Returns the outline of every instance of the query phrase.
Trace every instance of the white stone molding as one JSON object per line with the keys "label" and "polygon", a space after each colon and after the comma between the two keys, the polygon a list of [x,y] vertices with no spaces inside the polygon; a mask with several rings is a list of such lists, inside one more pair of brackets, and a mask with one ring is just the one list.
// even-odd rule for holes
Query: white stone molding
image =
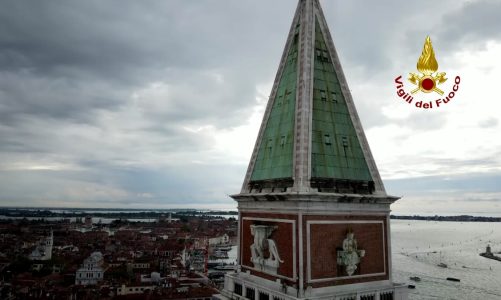
{"label": "white stone molding", "polygon": [[[240,221],[242,217],[241,215],[241,211],[239,209],[238,214],[237,231],[237,241],[239,242],[241,239],[241,221]],[[240,249],[237,249],[237,261],[237,265],[241,265],[242,258],[241,255],[241,251],[238,251]],[[238,246],[241,247],[241,245]]]}
{"label": "white stone molding", "polygon": [[[331,220],[308,220],[306,228],[307,234],[306,238],[307,240],[307,283],[326,282],[336,280],[348,279],[353,278],[361,278],[381,276],[387,274],[386,261],[386,253],[385,249],[386,241],[386,237],[383,220],[355,220],[351,221]],[[382,245],[383,261],[383,272],[377,273],[372,273],[360,275],[330,277],[326,278],[312,279],[311,270],[311,257],[312,253],[311,244],[311,224],[345,224],[349,226],[351,224],[381,224],[382,237],[383,241]]]}
{"label": "white stone molding", "polygon": [[299,296],[302,297],[304,296],[304,257],[303,252],[304,254],[303,243],[303,213],[299,211],[298,216],[299,237],[299,291]]}
{"label": "white stone molding", "polygon": [[313,214],[340,215],[381,215],[385,216],[389,214],[390,210],[389,203],[383,203],[379,202],[371,203],[353,202],[344,202],[333,200],[329,196],[324,199],[317,197],[310,197],[307,195],[292,195],[283,196],[281,201],[279,196],[275,198],[271,196],[267,198],[276,200],[274,201],[266,201],[266,197],[249,197],[244,196],[238,197],[238,210],[241,212],[257,212],[287,214],[296,214],[302,212],[309,215]]}
{"label": "white stone molding", "polygon": [[298,77],[296,94],[297,96],[295,115],[294,138],[293,159],[294,163],[293,176],[294,183],[292,191],[297,192],[307,192],[311,191],[309,179],[309,168],[311,157],[309,157],[311,145],[310,134],[310,121],[313,86],[313,73],[312,75],[313,66],[312,59],[313,55],[314,33],[314,22],[313,3],[310,1],[301,1],[304,5],[301,13],[300,44],[298,58]]}
{"label": "white stone molding", "polygon": [[[390,270],[389,275],[389,279],[392,283],[393,281],[393,272],[390,271],[393,270],[392,263],[392,251],[391,236],[392,235],[388,234],[387,239],[388,237],[387,245],[388,265],[388,270]],[[388,233],[391,233],[391,222],[390,215],[388,212],[388,214],[386,217],[386,226],[387,226],[386,230]]]}

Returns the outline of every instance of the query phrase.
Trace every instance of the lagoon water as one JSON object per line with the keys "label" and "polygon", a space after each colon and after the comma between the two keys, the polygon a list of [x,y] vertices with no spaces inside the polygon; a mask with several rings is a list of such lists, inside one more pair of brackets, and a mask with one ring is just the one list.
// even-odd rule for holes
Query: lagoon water
{"label": "lagoon water", "polygon": [[[429,299],[501,300],[501,262],[479,256],[480,252],[485,252],[485,247],[490,244],[493,252],[501,252],[501,222],[448,222],[405,220],[391,220],[393,277],[394,281],[415,285],[416,289],[409,289],[409,298],[414,300]],[[229,259],[223,260],[227,263],[235,263],[238,249],[235,245],[229,253]],[[414,282],[408,278],[416,275],[421,278],[421,282]],[[446,281],[447,277],[460,278],[460,282]],[[447,268],[436,266],[440,263],[446,264]]]}
{"label": "lagoon water", "polygon": [[[484,252],[487,244],[491,245],[493,252],[501,252],[501,222],[447,222],[400,220],[391,220],[393,264],[393,278],[395,282],[402,282],[415,285],[416,289],[409,289],[409,299],[478,299],[487,300],[501,299],[501,262],[479,256],[479,253]],[[410,276],[417,276],[421,278],[420,283],[409,280]],[[447,277],[460,278],[460,282],[446,281]],[[440,263],[447,264],[447,269],[436,265]]]}

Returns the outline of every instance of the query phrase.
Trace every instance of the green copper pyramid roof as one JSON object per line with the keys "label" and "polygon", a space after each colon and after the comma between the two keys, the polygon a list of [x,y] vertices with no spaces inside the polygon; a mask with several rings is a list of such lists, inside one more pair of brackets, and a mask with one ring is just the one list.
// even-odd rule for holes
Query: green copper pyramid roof
{"label": "green copper pyramid roof", "polygon": [[315,50],[313,96],[312,125],[311,178],[329,178],[364,181],[373,181],[366,162],[343,95],[337,75],[317,20],[315,28]]}
{"label": "green copper pyramid roof", "polygon": [[[284,178],[292,178],[293,158],[293,149],[294,127],[296,98],[298,44],[296,38],[288,51],[287,60],[273,102],[271,113],[266,123],[266,126],[253,171],[251,180],[266,180]],[[299,32],[299,26],[297,26],[295,31]]]}
{"label": "green copper pyramid roof", "polygon": [[242,193],[295,192],[303,193],[318,192],[328,192],[358,194],[385,194],[384,187],[378,172],[357,113],[321,8],[318,0],[300,0],[292,24],[260,130],[242,189]]}

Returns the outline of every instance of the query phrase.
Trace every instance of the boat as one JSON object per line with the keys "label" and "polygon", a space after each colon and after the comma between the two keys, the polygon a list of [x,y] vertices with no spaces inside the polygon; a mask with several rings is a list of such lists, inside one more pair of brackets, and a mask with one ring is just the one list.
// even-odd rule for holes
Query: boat
{"label": "boat", "polygon": [[415,282],[420,282],[421,280],[421,278],[416,276],[412,276],[411,278],[410,276],[410,280],[417,281]]}
{"label": "boat", "polygon": [[208,277],[211,279],[220,278],[224,278],[225,274],[226,274],[225,272],[217,271],[216,272],[212,272],[208,274]]}
{"label": "boat", "polygon": [[408,285],[408,288],[411,289],[415,289],[415,285]]}
{"label": "boat", "polygon": [[447,277],[446,280],[458,282],[460,282],[460,279],[455,278],[451,277]]}
{"label": "boat", "polygon": [[218,245],[214,248],[217,250],[225,251],[229,251],[233,248],[232,247],[231,245]]}
{"label": "boat", "polygon": [[436,265],[442,268],[446,268],[448,267],[447,264],[443,263],[442,260],[442,251],[440,251],[440,263]]}
{"label": "boat", "polygon": [[236,268],[236,266],[234,265],[221,265],[214,267],[215,270],[224,271],[228,271],[235,270]]}
{"label": "boat", "polygon": [[228,258],[228,254],[227,251],[224,251],[216,249],[213,254],[213,257],[217,259],[219,258],[226,259]]}
{"label": "boat", "polygon": [[211,282],[218,283],[223,283],[224,282],[224,278],[215,278],[211,280],[213,281]]}
{"label": "boat", "polygon": [[209,268],[213,268],[221,264],[221,262],[219,261],[210,261],[207,263],[207,267]]}
{"label": "boat", "polygon": [[230,257],[226,254],[227,255],[223,254],[217,254],[210,256],[210,259],[213,260],[223,259],[227,259]]}

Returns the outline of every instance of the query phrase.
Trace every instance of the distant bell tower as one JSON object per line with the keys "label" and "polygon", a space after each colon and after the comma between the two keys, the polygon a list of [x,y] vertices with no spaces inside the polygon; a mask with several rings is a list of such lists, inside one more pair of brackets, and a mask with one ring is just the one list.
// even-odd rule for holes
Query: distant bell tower
{"label": "distant bell tower", "polygon": [[220,298],[265,300],[286,299],[382,299],[407,299],[407,287],[392,283],[389,206],[399,198],[387,195],[369,147],[320,5],[318,0],[300,0],[297,7],[251,159],[240,194],[231,195],[238,202],[239,218],[239,238],[238,269],[236,273],[227,274]]}

